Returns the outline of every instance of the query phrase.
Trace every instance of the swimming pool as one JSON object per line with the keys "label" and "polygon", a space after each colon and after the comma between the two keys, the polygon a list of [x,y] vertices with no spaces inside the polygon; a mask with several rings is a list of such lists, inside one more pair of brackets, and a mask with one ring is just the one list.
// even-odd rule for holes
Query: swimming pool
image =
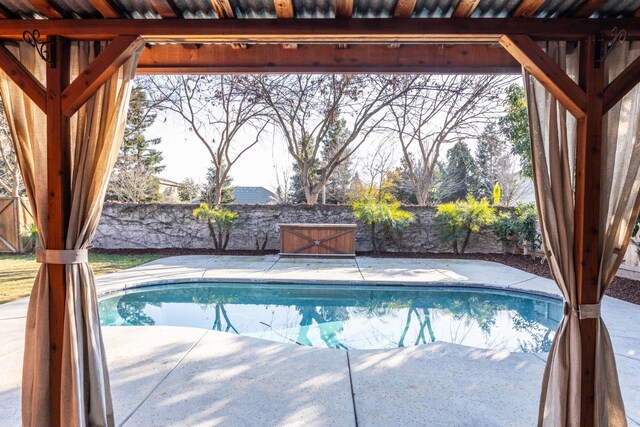
{"label": "swimming pool", "polygon": [[103,326],[153,325],[197,327],[293,344],[343,349],[382,349],[412,346],[441,341],[488,349],[522,352],[547,352],[562,315],[562,304],[559,300],[528,294],[481,288],[394,286],[367,286],[219,283],[186,283],[136,288],[107,296],[99,302],[100,319]]}

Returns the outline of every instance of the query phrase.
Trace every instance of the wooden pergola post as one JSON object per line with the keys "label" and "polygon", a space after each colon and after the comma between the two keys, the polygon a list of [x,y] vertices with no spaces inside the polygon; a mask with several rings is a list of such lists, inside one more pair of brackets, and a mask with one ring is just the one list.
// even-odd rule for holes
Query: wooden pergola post
{"label": "wooden pergola post", "polygon": [[[64,249],[70,213],[71,195],[70,181],[71,175],[71,140],[69,118],[63,114],[62,92],[70,83],[70,42],[62,36],[49,37],[53,61],[47,65],[46,82],[47,148],[47,193],[48,197],[47,240],[48,249]],[[60,417],[62,369],[62,360],[66,291],[65,265],[48,264],[50,303],[49,301],[50,368],[51,420],[52,426],[62,426]]]}
{"label": "wooden pergola post", "polygon": [[[603,93],[605,85],[604,60],[601,56],[601,49],[599,36],[590,35],[581,45],[580,70],[579,83],[587,94],[586,116],[578,120],[578,131],[575,179],[574,243],[574,261],[576,276],[578,304],[596,304],[599,299],[599,231],[601,162],[603,133]],[[580,319],[581,351],[582,364],[581,369],[581,426],[586,427],[594,426],[596,344],[598,319]]]}

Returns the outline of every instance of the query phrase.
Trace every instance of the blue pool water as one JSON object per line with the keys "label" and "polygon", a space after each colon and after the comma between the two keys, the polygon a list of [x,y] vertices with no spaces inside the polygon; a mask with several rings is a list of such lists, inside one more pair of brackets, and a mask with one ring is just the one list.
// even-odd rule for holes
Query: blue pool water
{"label": "blue pool water", "polygon": [[190,283],[155,286],[133,289],[109,296],[99,302],[101,323],[105,326],[152,325],[197,327],[288,343],[332,348],[377,349],[405,347],[441,341],[488,349],[524,352],[547,352],[562,314],[562,303],[558,300],[526,294],[487,289],[448,287],[358,286]]}

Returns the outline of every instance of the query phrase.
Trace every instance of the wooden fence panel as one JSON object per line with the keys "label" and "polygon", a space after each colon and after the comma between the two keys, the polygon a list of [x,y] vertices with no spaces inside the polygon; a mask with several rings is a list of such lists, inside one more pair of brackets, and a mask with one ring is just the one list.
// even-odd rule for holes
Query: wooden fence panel
{"label": "wooden fence panel", "polygon": [[33,221],[28,202],[18,197],[9,197],[5,198],[0,198],[0,252],[11,253],[22,252],[25,248],[21,237],[21,233],[27,231]]}

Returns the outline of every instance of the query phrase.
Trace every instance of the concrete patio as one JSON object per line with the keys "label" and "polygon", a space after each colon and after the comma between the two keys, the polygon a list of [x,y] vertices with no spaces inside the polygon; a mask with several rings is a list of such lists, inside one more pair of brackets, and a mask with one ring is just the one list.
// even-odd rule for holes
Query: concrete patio
{"label": "concrete patio", "polygon": [[[416,347],[388,350],[336,350],[296,346],[202,329],[154,326],[150,327],[103,327],[108,358],[117,424],[129,426],[198,425],[307,425],[364,426],[414,425],[451,426],[534,426],[545,355],[499,352],[437,342]],[[99,295],[145,284],[175,282],[206,281],[299,282],[358,284],[489,286],[558,296],[557,288],[552,281],[504,265],[481,261],[430,259],[382,259],[364,258],[337,260],[279,259],[275,256],[245,257],[186,256],[162,259],[139,267],[98,278]],[[612,337],[629,424],[640,427],[640,306],[607,297],[604,302],[603,315]],[[25,315],[28,299],[0,305],[0,327],[3,344],[0,348],[0,419],[3,426],[20,426],[20,383]]]}

